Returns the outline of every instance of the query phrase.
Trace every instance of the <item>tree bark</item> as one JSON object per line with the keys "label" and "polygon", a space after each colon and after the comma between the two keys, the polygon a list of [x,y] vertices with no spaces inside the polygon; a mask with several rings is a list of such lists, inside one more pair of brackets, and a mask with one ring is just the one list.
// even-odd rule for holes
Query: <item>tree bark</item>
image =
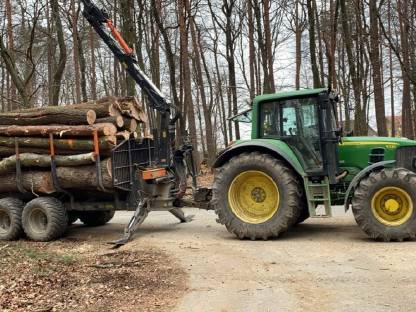
{"label": "tree bark", "polygon": [[96,120],[96,115],[95,111],[87,109],[73,109],[65,107],[57,107],[51,106],[49,107],[45,107],[34,110],[30,109],[0,114],[0,125],[44,125],[57,124],[72,125],[93,124]]}
{"label": "tree bark", "polygon": [[402,77],[403,81],[402,110],[402,136],[412,139],[414,138],[414,133],[412,116],[411,105],[411,96],[410,69],[409,41],[408,36],[410,29],[408,21],[409,18],[408,5],[407,1],[397,0],[398,7],[398,11],[400,28],[400,36],[402,56]]}
{"label": "tree bark", "polygon": [[59,4],[57,0],[50,0],[50,3],[52,11],[52,19],[54,20],[57,33],[58,42],[59,50],[59,54],[58,63],[56,69],[53,74],[53,78],[52,81],[50,101],[49,105],[59,106],[59,101],[61,86],[62,79],[66,65],[67,55],[64,33],[61,19],[59,11]]}
{"label": "tree bark", "polygon": [[[121,0],[120,3],[120,9],[122,13],[121,15],[122,19],[122,24],[121,31],[124,38],[129,45],[137,41],[136,29],[134,21],[134,0]],[[130,75],[125,71],[126,79],[126,87],[128,96],[134,96],[136,93],[136,83],[134,79],[130,77]]]}
{"label": "tree bark", "polygon": [[[14,59],[14,42],[13,33],[12,14],[12,10],[11,1],[9,0],[5,0],[5,7],[7,22],[7,30],[8,46],[8,50],[10,54],[12,59]],[[16,108],[13,104],[16,99],[16,88],[14,84],[15,83],[11,83],[9,93],[10,91],[10,99],[11,99],[10,103],[11,105],[7,109],[12,110]]]}
{"label": "tree bark", "polygon": [[[38,148],[44,149],[48,151],[50,146],[49,143],[49,138],[17,137],[19,138],[5,137],[0,137],[0,146],[5,147],[15,147],[16,142],[22,147],[35,148],[40,149]],[[69,139],[54,139],[54,146],[56,150],[75,151],[94,151],[94,144],[93,140]],[[115,147],[116,141],[114,137],[111,136],[107,137],[103,137],[99,138],[99,146],[100,150],[104,151],[108,151]]]}
{"label": "tree bark", "polygon": [[367,135],[366,130],[366,116],[364,111],[361,105],[361,87],[359,79],[357,74],[356,61],[353,51],[353,44],[350,30],[349,21],[349,13],[348,13],[345,0],[340,0],[341,17],[342,27],[345,40],[345,45],[349,67],[349,72],[351,77],[353,89],[355,105],[355,112],[354,131],[356,135]]}
{"label": "tree bark", "polygon": [[[65,189],[86,190],[97,190],[97,172],[95,166],[81,166],[79,167],[57,167],[57,174],[59,186]],[[51,194],[57,192],[55,190],[50,172],[24,172],[22,175],[22,184],[25,189],[34,193]],[[1,177],[3,182],[0,185],[0,193],[14,192],[18,191],[15,174],[9,174]],[[111,167],[109,164],[109,160],[104,160],[102,163],[101,170],[104,187],[109,189],[113,188],[111,173]]]}
{"label": "tree bark", "polygon": [[[95,162],[95,157],[94,153],[86,153],[88,154],[83,154],[64,156],[55,156],[55,162],[57,166],[81,166],[88,165]],[[36,167],[49,167],[51,164],[51,157],[47,155],[28,153],[24,153],[19,155],[20,165],[27,168]],[[4,175],[6,173],[11,172],[16,169],[16,155],[14,155],[9,157],[5,158],[0,161],[0,175]]]}
{"label": "tree bark", "polygon": [[370,58],[373,71],[373,76],[372,74],[374,89],[374,99],[376,115],[377,127],[379,137],[380,136],[387,136],[387,132],[385,112],[384,91],[383,83],[382,78],[382,66],[380,60],[380,36],[378,24],[379,23],[378,18],[379,11],[377,3],[378,1],[374,0],[369,2],[370,10]]}
{"label": "tree bark", "polygon": [[314,6],[316,5],[315,0],[307,0],[307,8],[309,23],[309,46],[311,63],[313,78],[313,88],[317,88],[321,87],[321,85],[319,69],[317,62],[316,52],[315,29],[315,13]]}
{"label": "tree bark", "polygon": [[197,141],[196,121],[194,107],[192,101],[191,71],[190,70],[189,60],[188,43],[188,32],[186,22],[186,15],[189,10],[189,0],[178,0],[179,21],[180,41],[180,54],[182,67],[183,77],[184,106],[187,114],[189,126],[190,136],[192,145],[196,148],[194,155],[196,163],[199,165],[199,159],[197,151],[198,142]]}
{"label": "tree bark", "polygon": [[274,71],[274,67],[272,47],[272,36],[270,22],[270,0],[263,0],[264,12],[263,16],[264,24],[265,46],[267,60],[263,60],[267,63],[268,71],[267,76],[269,92],[271,93],[275,93]]}
{"label": "tree bark", "polygon": [[75,3],[75,0],[71,0],[71,14],[72,28],[73,50],[73,57],[75,82],[75,99],[77,103],[81,103],[81,87],[80,64],[79,58],[78,25],[78,15]]}
{"label": "tree bark", "polygon": [[255,31],[254,27],[253,10],[253,6],[252,1],[254,0],[248,0],[247,2],[248,22],[248,26],[249,60],[249,64],[250,86],[250,100],[252,101],[256,95],[256,91],[255,84],[256,86],[255,77],[255,54],[254,35],[254,31]]}
{"label": "tree bark", "polygon": [[24,126],[0,126],[0,131],[1,135],[6,136],[21,137],[30,136],[34,137],[39,136],[47,136],[52,133],[53,134],[60,137],[65,137],[72,136],[76,137],[81,136],[92,136],[95,130],[101,136],[113,136],[117,133],[117,129],[115,125],[111,123],[99,123],[91,126],[87,125],[68,126],[62,125],[54,125]]}

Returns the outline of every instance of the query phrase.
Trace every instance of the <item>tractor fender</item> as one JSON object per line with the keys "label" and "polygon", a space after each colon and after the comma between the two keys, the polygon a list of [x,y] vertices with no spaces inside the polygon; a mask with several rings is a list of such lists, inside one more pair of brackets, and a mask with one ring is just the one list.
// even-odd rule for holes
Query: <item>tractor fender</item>
{"label": "tractor fender", "polygon": [[387,165],[391,165],[395,163],[397,161],[395,160],[390,160],[386,161],[383,161],[375,163],[365,168],[356,175],[351,182],[346,192],[344,201],[344,205],[345,211],[348,211],[351,202],[350,195],[352,195],[356,187],[363,178],[367,176],[373,171],[376,169],[381,169],[387,166]]}
{"label": "tractor fender", "polygon": [[301,164],[294,153],[290,149],[284,142],[284,149],[264,141],[256,140],[250,140],[250,141],[239,143],[231,146],[227,148],[219,154],[214,164],[213,163],[213,168],[219,168],[232,158],[240,154],[247,152],[254,152],[256,151],[274,156],[283,160],[291,167],[292,167],[299,176],[303,177],[307,176]]}

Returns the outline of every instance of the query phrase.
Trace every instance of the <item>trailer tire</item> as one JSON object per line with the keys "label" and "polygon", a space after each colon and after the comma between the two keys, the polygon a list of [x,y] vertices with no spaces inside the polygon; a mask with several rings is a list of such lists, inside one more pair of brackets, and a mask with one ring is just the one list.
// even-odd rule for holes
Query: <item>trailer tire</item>
{"label": "trailer tire", "polygon": [[88,226],[94,226],[92,227],[105,225],[107,223],[113,218],[115,214],[115,210],[112,210],[108,211],[88,211],[80,212],[79,214],[79,218],[81,222]]}
{"label": "trailer tire", "polygon": [[12,241],[19,239],[23,235],[22,222],[22,212],[24,203],[18,199],[12,198],[6,198],[0,199],[0,240]]}
{"label": "trailer tire", "polygon": [[290,228],[298,219],[301,212],[303,193],[303,187],[293,171],[284,162],[269,155],[255,152],[237,155],[220,168],[216,175],[213,187],[213,204],[219,223],[224,224],[229,232],[234,234],[241,239],[247,238],[252,240],[261,239],[265,240],[278,236]]}
{"label": "trailer tire", "polygon": [[68,227],[68,215],[66,210],[62,203],[58,199],[51,197],[41,197],[33,200],[26,204],[23,210],[22,220],[23,222],[23,228],[28,238],[34,241],[40,241],[45,242],[57,239],[63,236]]}
{"label": "trailer tire", "polygon": [[416,238],[416,174],[404,168],[395,168],[393,169],[386,169],[372,173],[367,177],[361,180],[354,193],[352,201],[352,208],[355,219],[360,228],[371,238],[387,242],[390,241],[401,241]]}

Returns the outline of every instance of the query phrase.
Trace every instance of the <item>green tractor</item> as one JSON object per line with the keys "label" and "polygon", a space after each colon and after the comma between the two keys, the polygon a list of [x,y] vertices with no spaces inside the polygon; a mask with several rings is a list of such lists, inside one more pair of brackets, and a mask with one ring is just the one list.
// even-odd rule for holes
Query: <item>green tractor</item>
{"label": "green tractor", "polygon": [[252,125],[251,140],[236,141],[220,154],[214,165],[216,169],[212,203],[220,223],[224,224],[230,232],[242,239],[267,239],[277,237],[291,227],[317,215],[316,209],[319,204],[325,206],[325,216],[331,216],[331,205],[344,205],[347,211],[351,206],[356,221],[362,230],[373,239],[385,241],[399,241],[416,238],[416,141],[403,138],[359,137],[342,137],[342,130],[336,126],[335,110],[338,100],[334,94],[325,89],[313,89],[259,96],[254,100],[252,110],[236,117],[234,121],[250,121]]}

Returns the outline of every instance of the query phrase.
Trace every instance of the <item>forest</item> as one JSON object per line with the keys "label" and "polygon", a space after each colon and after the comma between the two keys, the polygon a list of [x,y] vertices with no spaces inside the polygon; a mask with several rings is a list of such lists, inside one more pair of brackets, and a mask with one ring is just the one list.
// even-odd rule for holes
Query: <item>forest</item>
{"label": "forest", "polygon": [[[122,0],[118,1],[96,0],[96,4],[106,10],[129,44],[133,47],[140,67],[183,114],[179,129],[188,129],[192,143],[211,161],[218,151],[228,143],[245,135],[239,124],[229,121],[228,118],[249,107],[254,96],[284,90],[325,87],[337,91],[342,99],[337,111],[338,122],[346,130],[353,130],[354,135],[402,136],[413,139],[415,135],[416,117],[416,4],[416,0],[293,0]],[[0,103],[2,112],[19,109],[50,105],[57,106],[84,102],[110,96],[141,96],[140,90],[82,16],[82,4],[77,0],[3,0],[0,4]]]}

